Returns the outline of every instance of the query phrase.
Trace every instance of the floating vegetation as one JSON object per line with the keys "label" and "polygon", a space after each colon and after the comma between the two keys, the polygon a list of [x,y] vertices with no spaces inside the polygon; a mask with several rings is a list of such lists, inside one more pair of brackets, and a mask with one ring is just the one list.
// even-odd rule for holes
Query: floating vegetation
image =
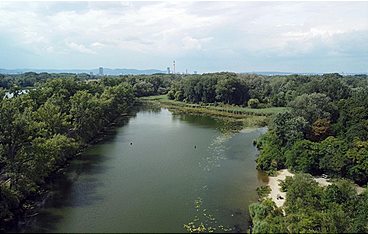
{"label": "floating vegetation", "polygon": [[219,225],[217,224],[218,222],[215,217],[211,214],[210,214],[206,208],[202,208],[203,203],[203,199],[199,197],[194,201],[194,207],[197,211],[197,215],[195,215],[194,219],[188,223],[183,225],[184,228],[190,233],[212,233],[217,232],[221,233],[226,232],[230,232],[234,230],[235,229],[230,227],[226,227],[223,225]]}
{"label": "floating vegetation", "polygon": [[198,163],[199,167],[208,172],[215,168],[217,168],[221,167],[220,161],[221,163],[221,161],[226,159],[225,154],[226,147],[224,143],[231,138],[233,134],[229,133],[227,133],[216,137],[213,141],[208,147],[209,154],[210,156],[203,159],[203,161]]}

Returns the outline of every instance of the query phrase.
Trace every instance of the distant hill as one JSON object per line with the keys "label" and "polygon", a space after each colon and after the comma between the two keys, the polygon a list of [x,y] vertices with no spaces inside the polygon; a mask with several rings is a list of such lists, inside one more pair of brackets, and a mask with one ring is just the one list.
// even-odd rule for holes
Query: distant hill
{"label": "distant hill", "polygon": [[323,73],[304,73],[290,72],[286,72],[270,71],[260,71],[256,72],[256,71],[254,72],[245,72],[242,74],[254,74],[268,76],[286,75],[300,74],[301,75],[305,74],[306,75],[310,75],[321,74]]}
{"label": "distant hill", "polygon": [[[20,69],[4,69],[0,68],[0,74],[19,74],[27,72],[34,72],[39,73],[43,72],[52,73],[85,73],[90,74],[91,72],[95,75],[99,74],[99,68],[93,69],[26,69],[28,68]],[[136,69],[116,68],[116,69],[107,68],[103,68],[103,75],[142,75],[140,74],[148,75],[158,73],[167,73],[167,71],[154,69],[146,69],[142,70]],[[302,75],[321,75],[325,73],[319,73],[297,72],[291,72],[269,71],[251,71],[249,72],[240,72],[240,74],[253,74],[266,76],[289,75],[297,74]],[[339,73],[342,75],[346,75],[367,74],[365,73],[345,73]]]}
{"label": "distant hill", "polygon": [[[267,76],[276,76],[281,75],[279,76],[290,75],[297,75],[295,74],[302,75],[321,75],[331,73],[335,73],[333,72],[316,73],[308,72],[288,72],[270,71],[256,71],[252,72],[242,72],[242,74],[253,74]],[[344,76],[347,75],[352,75],[365,74],[367,73],[362,73],[344,72],[335,72]]]}
{"label": "distant hill", "polygon": [[[91,72],[95,75],[99,74],[99,70],[98,68],[94,69],[1,69],[0,67],[0,74],[19,74],[27,72],[34,72],[39,73],[43,72],[52,73],[85,73],[90,74]],[[135,75],[142,74],[148,74],[146,75],[157,73],[165,73],[165,71],[154,69],[139,70],[137,69],[124,69],[126,68],[118,69],[104,68],[103,71],[104,75],[126,75],[131,74]]]}

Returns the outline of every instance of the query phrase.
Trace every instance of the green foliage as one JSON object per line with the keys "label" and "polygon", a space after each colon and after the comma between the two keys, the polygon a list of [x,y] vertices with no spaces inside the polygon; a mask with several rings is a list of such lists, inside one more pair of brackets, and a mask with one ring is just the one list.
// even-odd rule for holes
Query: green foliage
{"label": "green foliage", "polygon": [[274,171],[283,168],[285,164],[285,160],[283,156],[283,152],[280,150],[279,143],[280,145],[279,139],[275,136],[274,132],[270,131],[262,136],[261,140],[257,142],[258,147],[260,147],[261,151],[256,161],[257,161],[257,168],[263,170],[270,171]]}
{"label": "green foliage", "polygon": [[278,138],[280,142],[280,146],[291,146],[297,141],[303,139],[306,131],[307,125],[307,123],[305,119],[290,112],[282,112],[284,113],[280,113],[275,116],[272,122],[271,127],[275,133],[276,137]]}
{"label": "green foliage", "polygon": [[236,74],[232,73],[214,73],[212,74],[208,74],[187,76],[173,83],[171,90],[175,92],[175,100],[180,101],[185,100],[191,103],[209,103],[222,102],[228,104],[232,104],[243,105],[249,98],[248,88],[245,82],[239,78]]}
{"label": "green foliage", "polygon": [[270,193],[271,192],[271,188],[268,186],[263,186],[259,187],[256,189],[258,196],[261,200],[264,200]]}
{"label": "green foliage", "polygon": [[335,184],[324,187],[320,187],[311,176],[304,174],[297,174],[293,177],[289,177],[287,184],[287,192],[286,201],[284,206],[285,212],[285,216],[283,216],[279,209],[272,205],[273,202],[269,200],[251,204],[249,209],[253,224],[252,232],[261,233],[282,233],[286,232],[291,233],[335,233],[358,232],[367,232],[368,228],[367,222],[368,212],[367,214],[368,202],[367,190],[362,195],[358,195],[353,185],[348,180],[338,180]]}
{"label": "green foliage", "polygon": [[286,154],[286,165],[290,168],[295,171],[304,172],[314,173],[318,172],[320,155],[318,150],[318,146],[314,143],[308,140],[300,140],[302,141],[297,141],[290,149],[286,151],[285,156]]}
{"label": "green foliage", "polygon": [[332,103],[331,104],[331,99],[324,94],[316,93],[310,94],[304,94],[295,98],[289,105],[292,109],[295,116],[300,116],[307,120],[309,124],[311,124],[318,119],[332,119],[335,115],[336,110],[336,106]]}
{"label": "green foliage", "polygon": [[348,143],[343,140],[338,139],[333,137],[329,137],[323,141],[319,145],[319,151],[322,156],[320,160],[320,169],[324,172],[331,175],[338,176],[346,176],[346,166],[349,164],[347,156],[346,158],[346,153],[348,149]]}
{"label": "green foliage", "polygon": [[174,96],[176,101],[182,101],[184,98],[183,93],[181,91],[177,91]]}
{"label": "green foliage", "polygon": [[281,210],[277,209],[275,203],[270,199],[266,199],[259,203],[254,203],[249,206],[249,210],[250,214],[253,224],[252,233],[273,233],[286,232],[286,226],[285,226],[282,218],[282,214]]}
{"label": "green foliage", "polygon": [[[163,74],[130,76],[106,77],[97,80],[92,76],[85,74],[53,74],[29,72],[15,75],[0,75],[0,97],[4,97],[5,91],[11,94],[6,98],[0,98],[0,223],[13,218],[15,211],[28,194],[34,193],[46,177],[66,161],[82,145],[90,141],[113,120],[126,111],[134,104],[136,96],[168,94],[168,100],[191,111],[204,111],[210,114],[235,115],[255,115],[243,120],[250,122],[262,116],[262,123],[267,116],[276,114],[272,119],[268,132],[256,142],[261,151],[257,161],[257,168],[271,172],[288,166],[295,171],[308,172],[315,174],[325,173],[338,177],[348,177],[363,186],[368,183],[368,75],[343,76],[336,74],[315,75],[265,76],[238,74],[225,72],[199,75],[167,75]],[[253,232],[368,232],[367,221],[368,199],[367,191],[359,196],[350,192],[352,188],[345,182],[321,189],[307,176],[297,176],[283,185],[283,189],[288,191],[286,206],[286,217],[267,200],[251,208],[254,223]],[[252,108],[238,107],[247,104]]]}
{"label": "green foliage", "polygon": [[283,192],[287,192],[289,187],[292,183],[293,182],[293,178],[290,176],[286,176],[285,180],[284,180],[280,182],[281,190]]}
{"label": "green foliage", "polygon": [[259,103],[260,103],[258,99],[252,99],[254,98],[250,99],[249,98],[247,105],[249,106],[247,107],[254,108],[258,108]]}
{"label": "green foliage", "polygon": [[355,181],[359,184],[364,185],[368,183],[368,141],[361,141],[357,139],[356,139],[353,144],[352,146],[347,152],[346,156],[349,163],[347,166],[347,177],[354,180]]}
{"label": "green foliage", "polygon": [[174,100],[175,98],[175,92],[172,90],[170,90],[167,94],[169,100]]}
{"label": "green foliage", "polygon": [[216,85],[216,99],[225,103],[230,104],[235,104],[239,105],[245,103],[248,99],[249,98],[248,89],[244,83],[240,80],[234,77],[229,77],[231,78],[223,79],[219,80],[217,84]]}
{"label": "green foliage", "polygon": [[142,81],[138,83],[137,83],[133,86],[133,90],[134,90],[136,96],[139,97],[145,96],[149,96],[154,94],[154,88],[152,84],[148,82]]}
{"label": "green foliage", "polygon": [[[88,82],[66,77],[62,79],[50,79],[39,85],[28,93],[19,93],[11,98],[0,99],[0,187],[0,227],[4,226],[15,218],[20,206],[29,195],[36,194],[40,185],[44,183],[45,179],[73,156],[86,143],[90,141],[112,121],[131,107],[134,103],[135,98],[133,87],[120,79],[112,81],[106,78],[102,83]],[[33,77],[37,75],[33,74],[26,74]]]}
{"label": "green foliage", "polygon": [[[268,171],[272,171],[279,167],[279,162],[283,162],[288,167],[296,171],[307,172],[314,174],[326,173],[333,176],[350,178],[362,185],[368,182],[366,149],[364,142],[368,140],[368,90],[366,86],[367,76],[363,77],[357,82],[336,74],[330,74],[320,77],[304,77],[298,76],[277,80],[271,80],[272,93],[276,92],[271,100],[275,100],[289,92],[294,92],[293,99],[283,99],[283,103],[287,103],[291,111],[277,114],[271,121],[270,128],[274,137],[265,138],[262,145],[260,155],[257,160],[258,168]],[[354,89],[348,86],[348,82],[354,84]]]}

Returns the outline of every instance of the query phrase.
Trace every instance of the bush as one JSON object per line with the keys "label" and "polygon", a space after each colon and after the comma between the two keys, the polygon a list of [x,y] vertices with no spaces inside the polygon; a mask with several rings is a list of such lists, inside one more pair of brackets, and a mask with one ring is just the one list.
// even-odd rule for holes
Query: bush
{"label": "bush", "polygon": [[172,90],[171,90],[167,93],[168,99],[173,100],[175,99],[175,92]]}
{"label": "bush", "polygon": [[258,108],[259,103],[260,103],[258,99],[249,99],[247,103],[248,105],[248,107],[253,108]]}
{"label": "bush", "polygon": [[183,93],[181,91],[177,91],[175,94],[175,100],[178,101],[183,101],[184,97]]}
{"label": "bush", "polygon": [[265,199],[270,194],[271,190],[272,189],[268,186],[260,186],[262,187],[258,187],[257,190],[256,188],[257,194],[261,200]]}

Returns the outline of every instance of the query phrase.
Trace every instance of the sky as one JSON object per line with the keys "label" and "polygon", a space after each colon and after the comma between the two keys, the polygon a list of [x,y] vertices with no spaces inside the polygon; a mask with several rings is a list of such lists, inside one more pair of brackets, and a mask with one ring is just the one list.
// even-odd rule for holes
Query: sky
{"label": "sky", "polygon": [[152,69],[166,70],[175,59],[177,71],[182,72],[186,70],[202,72],[230,71],[239,72],[266,71],[299,72],[345,72],[368,73],[368,2],[209,2],[40,2],[8,2],[0,1],[0,68],[11,69],[17,68],[52,69],[88,69],[100,67],[119,68]]}

